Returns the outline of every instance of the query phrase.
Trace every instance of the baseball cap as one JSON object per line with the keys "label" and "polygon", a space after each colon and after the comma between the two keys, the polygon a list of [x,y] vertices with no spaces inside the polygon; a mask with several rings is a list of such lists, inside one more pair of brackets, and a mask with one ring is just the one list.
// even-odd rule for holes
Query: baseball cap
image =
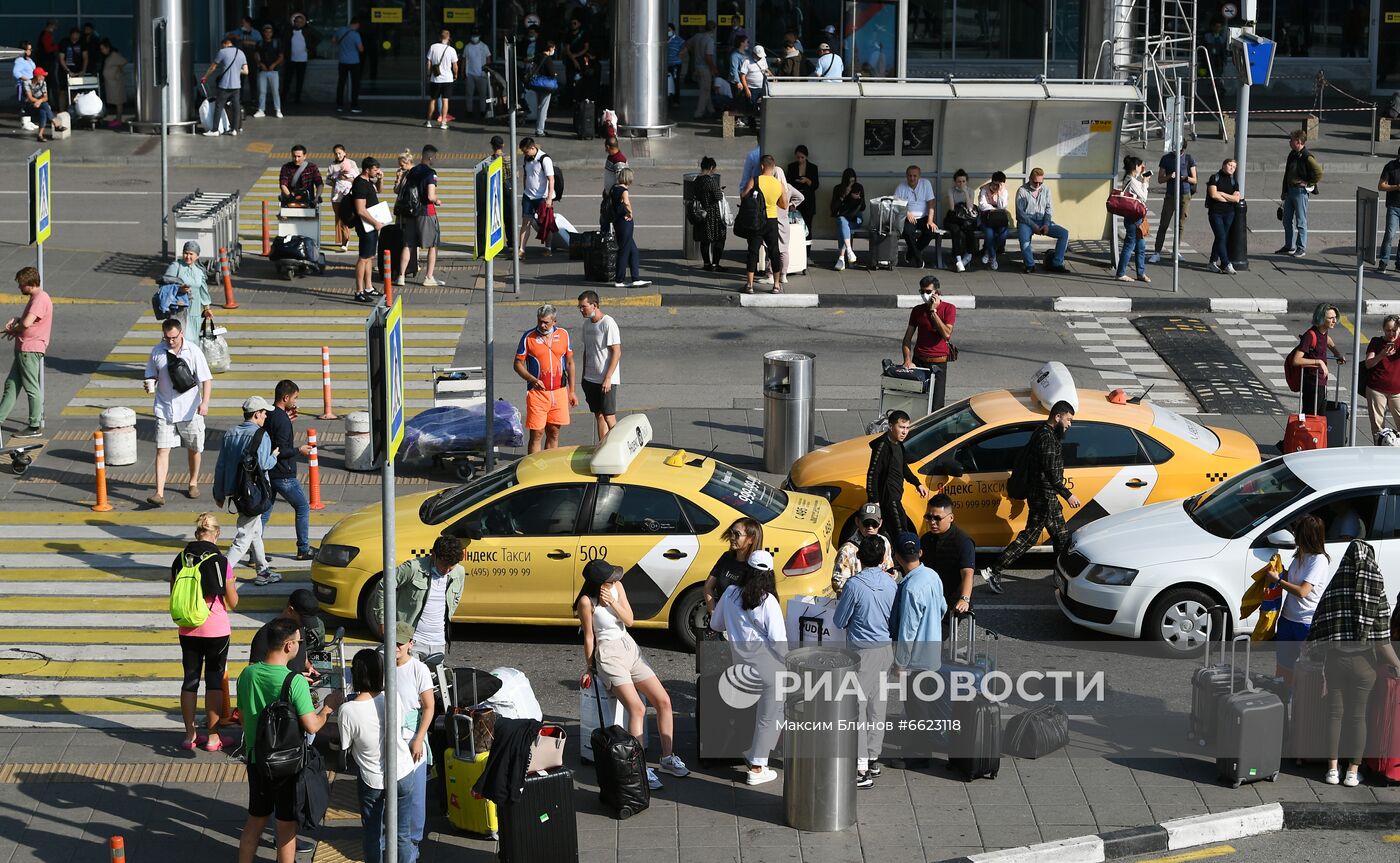
{"label": "baseball cap", "polygon": [[819,50],[827,51],[831,50],[829,42],[823,41],[818,46]]}
{"label": "baseball cap", "polygon": [[583,577],[587,584],[601,585],[622,579],[623,571],[620,567],[613,565],[602,559],[595,559],[590,561],[584,566]]}
{"label": "baseball cap", "polygon": [[414,635],[415,629],[413,624],[407,621],[397,621],[395,628],[396,644],[401,645],[406,644],[412,640]]}
{"label": "baseball cap", "polygon": [[834,34],[836,31],[835,25],[828,25],[822,29],[824,33],[830,34]]}
{"label": "baseball cap", "polygon": [[312,591],[304,588],[295,590],[289,595],[288,606],[303,617],[318,615],[320,610],[319,602]]}
{"label": "baseball cap", "polygon": [[753,48],[753,54],[756,58],[761,59],[765,58],[766,52],[762,45],[758,45]]}
{"label": "baseball cap", "polygon": [[919,537],[915,533],[906,531],[900,533],[897,538],[897,551],[902,555],[906,557],[914,557],[919,555],[920,551]]}
{"label": "baseball cap", "polygon": [[759,549],[753,552],[746,561],[751,568],[769,571],[774,570],[774,559],[771,553],[766,550]]}
{"label": "baseball cap", "polygon": [[874,503],[867,503],[860,508],[857,515],[857,523],[862,524],[873,522],[876,524],[882,523],[882,518],[880,506]]}
{"label": "baseball cap", "polygon": [[246,399],[241,406],[244,413],[250,413],[258,411],[272,411],[272,405],[268,403],[266,399],[261,396],[254,395]]}
{"label": "baseball cap", "polygon": [[37,67],[33,70],[33,74],[38,77],[46,77],[48,73],[43,67]]}

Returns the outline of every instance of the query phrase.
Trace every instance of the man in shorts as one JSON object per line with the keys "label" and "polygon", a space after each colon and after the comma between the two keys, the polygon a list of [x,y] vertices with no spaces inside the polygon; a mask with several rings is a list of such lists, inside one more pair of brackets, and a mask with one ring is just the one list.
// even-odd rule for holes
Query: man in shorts
{"label": "man in shorts", "polygon": [[431,129],[436,121],[443,130],[448,129],[448,103],[459,69],[459,57],[456,50],[451,43],[451,31],[445,28],[440,31],[440,41],[429,48],[427,54],[427,72],[429,79],[429,100],[426,126]]}
{"label": "man in shorts", "polygon": [[616,401],[620,381],[619,368],[622,349],[618,325],[612,317],[601,312],[598,294],[589,289],[578,296],[578,308],[584,319],[583,331],[584,367],[582,387],[589,410],[594,414],[597,428],[597,440],[601,442],[616,424]]}
{"label": "man in shorts", "polygon": [[575,374],[574,361],[568,334],[564,329],[556,326],[557,311],[553,305],[546,303],[537,309],[537,326],[523,333],[518,345],[514,366],[515,371],[527,384],[526,425],[529,435],[527,454],[558,447],[560,427],[569,424],[569,408],[578,404],[578,399],[574,388]]}
{"label": "man in shorts", "polygon": [[[414,249],[424,248],[428,250],[425,276],[422,284],[429,287],[442,285],[434,276],[436,259],[441,240],[437,209],[441,202],[437,195],[438,176],[434,167],[438,150],[432,145],[427,145],[422,149],[420,163],[409,171],[405,178],[405,187],[414,186],[419,189],[421,210],[416,217],[402,219],[401,226],[404,238],[404,245],[400,259],[400,266],[406,268]],[[401,286],[405,284],[405,272],[401,268],[396,283]]]}
{"label": "man in shorts", "polygon": [[382,183],[383,171],[377,159],[371,156],[362,159],[360,175],[352,182],[350,195],[341,202],[348,211],[348,218],[342,218],[342,222],[348,222],[354,225],[359,242],[358,255],[355,273],[356,283],[355,300],[370,303],[379,292],[373,287],[373,271],[378,245],[379,231],[384,226],[369,213],[379,203],[378,190]]}
{"label": "man in shorts", "polygon": [[[156,485],[154,494],[147,498],[147,503],[157,507],[165,504],[164,490],[168,473],[170,449],[181,445],[188,450],[189,481],[188,495],[192,500],[200,497],[199,476],[205,433],[205,419],[209,410],[212,386],[212,374],[202,350],[185,338],[180,321],[170,318],[162,324],[163,338],[152,350],[146,366],[143,383],[146,391],[154,395],[154,411],[156,419]],[[181,369],[173,382],[171,371],[172,358],[178,358]]]}
{"label": "man in shorts", "polygon": [[[244,751],[247,756],[247,778],[249,789],[248,816],[240,836],[238,863],[254,863],[268,816],[274,816],[276,824],[276,858],[279,863],[293,863],[297,850],[297,782],[294,776],[277,781],[264,776],[256,759],[256,735],[261,715],[268,705],[279,699],[284,679],[293,673],[287,663],[301,650],[302,630],[296,621],[278,618],[267,625],[267,640],[270,647],[265,659],[248,665],[239,676],[237,683],[238,706],[242,717]],[[314,734],[320,731],[341,700],[338,693],[332,693],[319,710],[314,707],[308,682],[297,674],[291,682],[288,697],[304,733]]]}

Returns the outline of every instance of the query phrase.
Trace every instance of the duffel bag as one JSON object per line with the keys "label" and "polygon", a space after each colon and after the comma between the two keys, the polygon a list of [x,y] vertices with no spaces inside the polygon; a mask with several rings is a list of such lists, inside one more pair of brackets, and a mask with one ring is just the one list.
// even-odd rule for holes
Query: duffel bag
{"label": "duffel bag", "polygon": [[1007,749],[1013,756],[1031,759],[1042,757],[1067,746],[1069,717],[1059,707],[1052,705],[1043,705],[1010,718],[1006,731]]}

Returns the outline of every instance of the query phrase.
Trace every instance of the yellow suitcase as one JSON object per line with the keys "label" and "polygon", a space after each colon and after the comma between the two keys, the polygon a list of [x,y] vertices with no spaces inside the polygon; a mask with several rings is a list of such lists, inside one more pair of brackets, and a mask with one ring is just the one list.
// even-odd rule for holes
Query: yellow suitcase
{"label": "yellow suitcase", "polygon": [[451,717],[454,733],[454,747],[446,750],[444,756],[449,821],[459,829],[470,833],[497,838],[498,817],[496,804],[488,800],[475,798],[471,790],[484,771],[489,753],[485,751],[476,752],[473,743],[470,717],[458,714]]}

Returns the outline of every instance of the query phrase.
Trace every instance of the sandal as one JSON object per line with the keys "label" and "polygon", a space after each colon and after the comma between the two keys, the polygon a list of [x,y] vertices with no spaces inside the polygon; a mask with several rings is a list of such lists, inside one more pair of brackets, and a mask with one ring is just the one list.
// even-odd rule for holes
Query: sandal
{"label": "sandal", "polygon": [[198,499],[202,496],[199,487],[194,485],[192,485],[188,488],[187,495],[189,499]]}
{"label": "sandal", "polygon": [[210,737],[203,747],[206,752],[220,752],[224,747],[224,743],[220,735],[216,734]]}
{"label": "sandal", "polygon": [[741,289],[741,293],[746,294],[753,294],[754,290],[753,286],[747,285]]}

